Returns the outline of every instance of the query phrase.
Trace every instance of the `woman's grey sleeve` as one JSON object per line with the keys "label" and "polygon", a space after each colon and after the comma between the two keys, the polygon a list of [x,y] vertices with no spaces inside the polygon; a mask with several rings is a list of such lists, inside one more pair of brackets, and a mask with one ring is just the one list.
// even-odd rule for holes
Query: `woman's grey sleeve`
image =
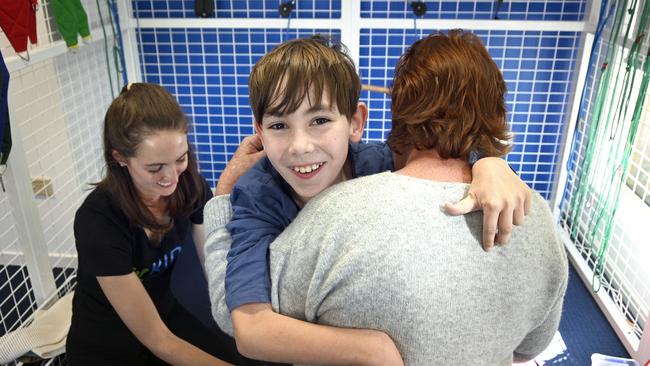
{"label": "woman's grey sleeve", "polygon": [[221,195],[213,198],[207,203],[204,209],[204,222],[206,234],[206,242],[204,247],[205,263],[205,268],[208,284],[212,315],[218,325],[223,331],[232,336],[233,335],[232,324],[229,311],[225,302],[225,287],[224,282],[227,263],[227,255],[231,246],[232,240],[228,231],[225,226],[230,220],[232,216],[232,208],[230,202],[229,195]]}

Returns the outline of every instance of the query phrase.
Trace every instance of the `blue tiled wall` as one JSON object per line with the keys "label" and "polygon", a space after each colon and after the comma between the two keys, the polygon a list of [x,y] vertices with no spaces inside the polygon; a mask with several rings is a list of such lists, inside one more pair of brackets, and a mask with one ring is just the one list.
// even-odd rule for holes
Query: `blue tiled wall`
{"label": "blue tiled wall", "polygon": [[[215,0],[215,17],[220,18],[281,18],[278,10],[279,4],[287,1],[269,0],[252,0],[248,1],[238,0]],[[196,18],[194,11],[195,0],[132,0],[134,17],[147,18]],[[330,18],[341,18],[341,0],[297,0],[291,18],[319,19]]]}
{"label": "blue tiled wall", "polygon": [[[325,33],[340,39],[340,30],[232,29],[155,29],[139,29],[142,49],[142,68],[145,81],[163,84],[176,96],[195,126],[191,138],[196,148],[202,172],[213,186],[241,138],[253,132],[251,115],[248,104],[248,76],[255,62],[265,53],[284,40],[311,35],[316,32]],[[491,30],[476,32],[483,40],[496,62],[501,68],[508,85],[508,121],[515,136],[513,151],[507,157],[512,166],[530,186],[538,190],[545,197],[549,199],[558,162],[564,124],[568,113],[572,79],[581,34],[576,32]],[[407,46],[431,30],[395,29],[361,29],[359,59],[360,73],[364,83],[382,86],[389,85],[397,59]],[[526,3],[526,19],[553,19],[559,13],[562,20],[582,19],[586,1],[505,1],[506,12],[513,16],[519,12],[518,3]],[[390,129],[390,100],[381,93],[365,92],[361,97],[370,107],[369,120],[365,140],[383,140]],[[193,16],[193,1],[137,0],[141,17],[178,17]],[[216,6],[228,16],[258,16],[251,9],[276,17],[277,1],[250,1],[248,10],[235,9],[243,2],[218,1]],[[328,17],[340,17],[341,1],[298,1],[297,8],[306,9],[299,17],[313,17],[313,9],[327,8]],[[433,3],[441,10],[448,9],[451,3],[458,9],[466,9],[472,3],[472,19],[480,19],[490,12],[484,5],[495,1],[474,2],[427,2],[431,13]],[[367,15],[387,4],[387,9],[394,9],[398,1],[363,1],[361,5]],[[145,2],[149,8],[149,13],[142,13]],[[178,15],[172,15],[171,8],[179,9]],[[373,13],[372,17],[383,17],[378,13]]]}
{"label": "blue tiled wall", "polygon": [[[553,20],[570,21],[583,20],[587,0],[544,0],[540,1],[520,0],[513,0],[500,2],[492,0],[485,0],[481,1],[424,1],[428,11],[420,18],[429,19],[489,19],[524,20]],[[390,18],[397,19],[414,18],[415,16],[411,7],[411,1],[396,1],[369,0],[361,2],[361,17],[366,18]]]}

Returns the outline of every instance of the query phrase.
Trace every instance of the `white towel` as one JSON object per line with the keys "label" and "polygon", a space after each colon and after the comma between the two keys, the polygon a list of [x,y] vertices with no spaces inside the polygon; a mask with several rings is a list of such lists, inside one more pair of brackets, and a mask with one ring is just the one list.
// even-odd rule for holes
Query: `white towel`
{"label": "white towel", "polygon": [[57,356],[65,351],[65,341],[71,323],[73,290],[60,299],[46,310],[35,310],[33,320],[28,326],[16,330],[0,337],[0,364],[10,362],[28,353],[34,354],[42,358],[51,358]]}

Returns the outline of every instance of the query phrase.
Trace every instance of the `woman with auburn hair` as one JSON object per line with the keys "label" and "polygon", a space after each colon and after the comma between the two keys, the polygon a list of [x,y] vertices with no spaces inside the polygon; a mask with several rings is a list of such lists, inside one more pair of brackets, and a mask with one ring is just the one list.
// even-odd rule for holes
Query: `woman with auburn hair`
{"label": "woman with auburn hair", "polygon": [[177,102],[163,87],[154,84],[136,83],[124,87],[107,111],[104,122],[104,156],[106,164],[106,174],[84,201],[75,216],[74,230],[78,259],[77,284],[73,302],[73,318],[66,345],[67,360],[70,365],[227,365],[218,358],[234,362],[237,356],[234,342],[219,330],[209,331],[178,303],[170,289],[171,273],[178,255],[189,245],[201,245],[205,240],[203,230],[203,206],[211,196],[211,189],[200,175],[190,146],[187,141],[188,122]]}

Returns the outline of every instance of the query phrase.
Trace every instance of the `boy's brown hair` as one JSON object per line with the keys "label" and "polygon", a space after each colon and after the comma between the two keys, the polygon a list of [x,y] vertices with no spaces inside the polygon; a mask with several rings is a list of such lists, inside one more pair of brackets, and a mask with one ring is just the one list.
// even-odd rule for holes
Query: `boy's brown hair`
{"label": "boy's brown hair", "polygon": [[510,150],[504,97],[506,85],[500,71],[477,36],[461,30],[451,30],[449,34],[435,33],[415,42],[401,58],[396,68],[391,94],[392,130],[387,142],[393,151],[404,154],[410,147],[419,150],[435,149],[442,158],[468,158],[473,151],[483,156],[502,156]]}
{"label": "boy's brown hair", "polygon": [[344,46],[340,44],[331,45],[329,39],[319,36],[306,39],[294,39],[281,44],[261,58],[254,67],[251,73],[249,83],[249,97],[256,123],[261,123],[264,114],[279,115],[291,113],[297,110],[306,97],[313,107],[321,103],[323,93],[327,92],[330,107],[336,106],[339,112],[351,119],[356,110],[361,90],[361,83],[352,60],[345,52]]}

